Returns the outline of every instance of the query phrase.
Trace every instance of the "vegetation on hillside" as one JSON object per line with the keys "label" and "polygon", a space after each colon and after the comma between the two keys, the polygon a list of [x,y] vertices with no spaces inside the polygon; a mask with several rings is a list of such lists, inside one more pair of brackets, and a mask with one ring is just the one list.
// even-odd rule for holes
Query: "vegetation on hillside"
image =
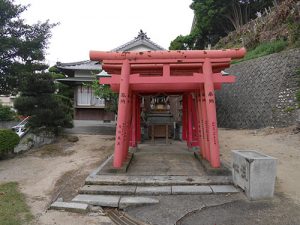
{"label": "vegetation on hillside", "polygon": [[249,50],[244,58],[237,60],[232,63],[235,63],[240,62],[256,58],[271,54],[279,52],[283,50],[288,46],[288,42],[281,39],[282,40],[277,40],[270,42],[266,42],[259,45],[253,49]]}
{"label": "vegetation on hillside", "polygon": [[297,0],[285,0],[279,5],[269,10],[267,15],[256,19],[243,26],[239,29],[229,33],[227,36],[219,40],[217,44],[213,47],[216,49],[227,48],[232,48],[245,46],[248,50],[256,48],[259,45],[263,43],[275,41],[281,39],[287,41],[289,47],[300,47],[300,10],[297,4]]}
{"label": "vegetation on hillside", "polygon": [[184,36],[180,35],[172,41],[169,48],[172,50],[193,49],[204,49],[208,44],[215,45],[221,38],[226,36],[231,31],[240,29],[240,27],[256,17],[256,13],[263,10],[263,9],[273,5],[273,0],[234,0],[225,1],[221,0],[194,0],[190,6],[190,7],[195,13],[194,22],[190,34]]}
{"label": "vegetation on hillside", "polygon": [[0,187],[0,224],[3,225],[24,225],[29,224],[31,220],[32,222],[33,217],[26,203],[24,196],[19,192],[18,188],[18,184],[14,182],[10,182],[12,183],[1,184]]}

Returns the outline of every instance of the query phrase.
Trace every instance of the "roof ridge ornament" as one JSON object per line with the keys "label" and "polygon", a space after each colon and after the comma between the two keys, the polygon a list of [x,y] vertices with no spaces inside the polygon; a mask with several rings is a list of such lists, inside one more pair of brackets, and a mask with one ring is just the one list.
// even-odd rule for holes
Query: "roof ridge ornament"
{"label": "roof ridge ornament", "polygon": [[150,38],[148,37],[146,32],[142,32],[144,31],[141,29],[140,30],[137,37],[135,37],[135,40],[139,39],[144,40],[150,40]]}

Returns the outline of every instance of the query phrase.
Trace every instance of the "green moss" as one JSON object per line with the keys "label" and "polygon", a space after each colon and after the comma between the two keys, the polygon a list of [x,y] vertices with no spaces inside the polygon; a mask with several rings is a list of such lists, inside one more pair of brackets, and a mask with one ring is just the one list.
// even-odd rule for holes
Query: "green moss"
{"label": "green moss", "polygon": [[33,217],[30,211],[28,206],[26,204],[24,196],[18,191],[18,184],[15,182],[12,182],[0,185],[0,224],[3,225],[20,225],[29,224]]}

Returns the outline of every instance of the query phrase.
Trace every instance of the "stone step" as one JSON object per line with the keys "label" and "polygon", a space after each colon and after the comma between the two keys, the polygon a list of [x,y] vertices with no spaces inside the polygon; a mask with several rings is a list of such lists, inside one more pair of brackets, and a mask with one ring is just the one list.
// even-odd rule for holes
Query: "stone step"
{"label": "stone step", "polygon": [[123,186],[115,185],[85,185],[79,190],[79,194],[83,194],[108,195],[134,195],[136,191],[136,186],[122,185]]}
{"label": "stone step", "polygon": [[129,206],[136,206],[150,204],[156,204],[160,201],[154,198],[153,198],[138,196],[130,196],[110,195],[92,195],[80,194],[71,200],[74,202],[79,203],[83,203],[105,207],[116,207],[124,209],[125,208]]}
{"label": "stone step", "polygon": [[130,206],[137,206],[153,204],[158,204],[159,202],[159,200],[157,199],[147,197],[143,197],[137,196],[139,197],[121,197],[119,204],[119,208],[122,209],[123,209]]}
{"label": "stone step", "polygon": [[88,209],[89,205],[85,203],[69,202],[56,201],[50,205],[50,209],[58,210],[62,210],[71,212],[84,213],[88,211]]}
{"label": "stone step", "polygon": [[84,194],[80,194],[76,196],[71,200],[74,202],[84,203],[92,205],[108,207],[118,207],[121,196],[117,195],[92,195]]}
{"label": "stone step", "polygon": [[135,195],[140,195],[171,195],[172,193],[172,186],[137,186]]}
{"label": "stone step", "polygon": [[161,186],[131,186],[125,185],[127,186],[121,185],[84,185],[79,191],[80,194],[97,195],[119,195],[123,196],[130,195],[142,196],[169,195],[194,195],[199,194],[197,195],[207,194],[230,193],[236,193],[240,191],[232,185],[183,185]]}
{"label": "stone step", "polygon": [[150,186],[154,185],[156,186],[177,185],[225,185],[232,184],[232,178],[229,176],[137,176],[115,175],[114,176],[108,175],[93,175],[86,178],[85,185],[136,185],[145,186],[149,185]]}

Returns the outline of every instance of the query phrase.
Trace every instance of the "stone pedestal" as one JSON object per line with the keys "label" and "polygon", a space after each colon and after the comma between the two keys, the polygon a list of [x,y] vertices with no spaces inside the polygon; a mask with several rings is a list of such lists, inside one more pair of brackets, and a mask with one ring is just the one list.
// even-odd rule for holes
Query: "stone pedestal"
{"label": "stone pedestal", "polygon": [[233,150],[232,153],[233,164],[232,165],[232,170],[233,180],[234,184],[242,188],[245,192],[247,196],[250,200],[257,200],[262,199],[269,198],[273,197],[275,184],[276,172],[276,159],[267,155],[265,155],[256,151],[249,150],[245,151],[237,150]]}

